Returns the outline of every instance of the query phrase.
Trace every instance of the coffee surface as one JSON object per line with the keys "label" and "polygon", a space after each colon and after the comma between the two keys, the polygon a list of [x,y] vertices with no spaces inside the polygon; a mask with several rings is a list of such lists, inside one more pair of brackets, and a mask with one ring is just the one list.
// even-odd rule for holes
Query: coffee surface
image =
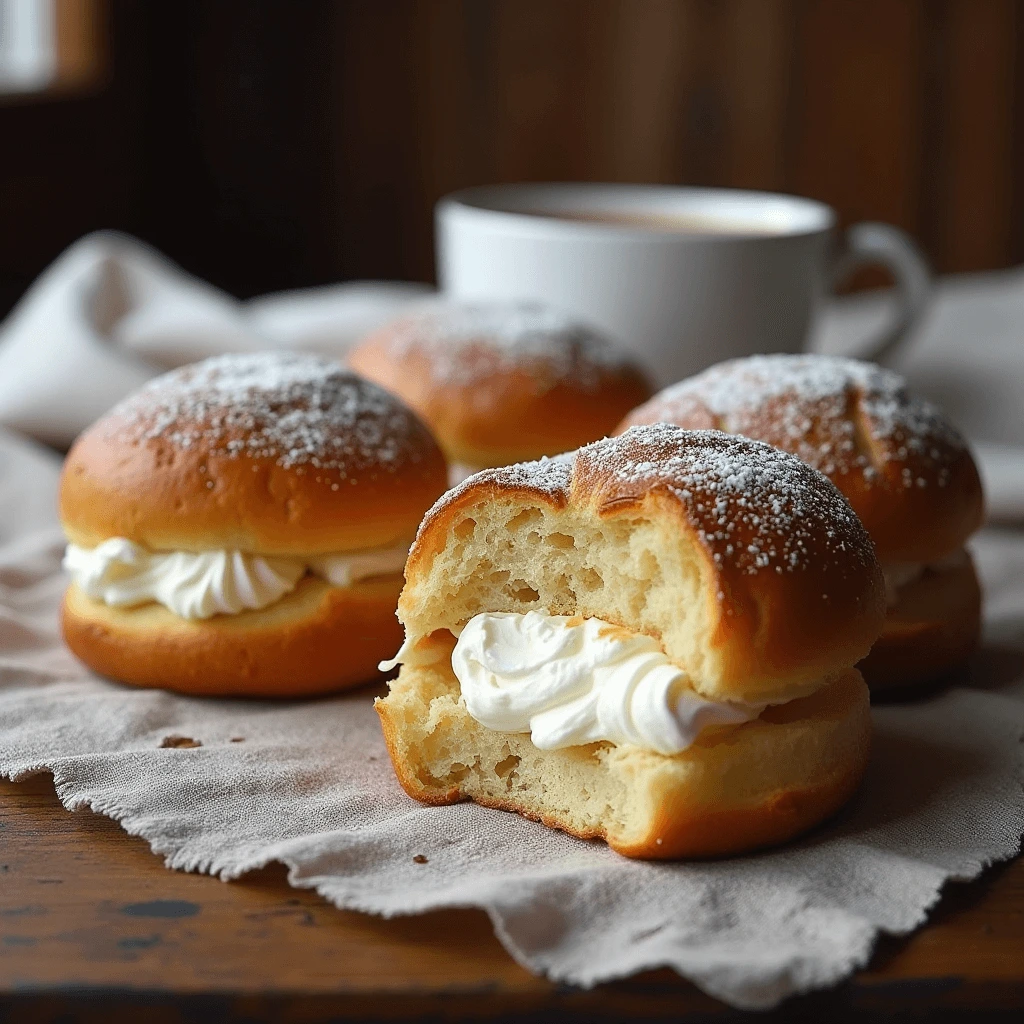
{"label": "coffee surface", "polygon": [[762,222],[694,213],[667,213],[650,211],[578,210],[523,210],[528,215],[564,220],[633,228],[656,232],[709,235],[766,235],[782,233],[783,228]]}

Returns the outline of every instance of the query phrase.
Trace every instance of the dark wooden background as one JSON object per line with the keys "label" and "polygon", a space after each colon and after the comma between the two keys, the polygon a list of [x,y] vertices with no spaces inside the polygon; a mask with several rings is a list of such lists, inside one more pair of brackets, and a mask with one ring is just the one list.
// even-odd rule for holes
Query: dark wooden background
{"label": "dark wooden background", "polygon": [[191,269],[239,295],[356,277],[432,277],[431,207],[439,195],[463,185],[494,181],[566,179],[674,182],[779,189],[813,196],[837,205],[845,221],[877,217],[911,230],[942,272],[1002,267],[1024,258],[1024,10],[1016,0],[302,0],[174,0],[74,0],[93,11],[94,37],[106,71],[84,91],[0,102],[0,313],[62,248],[87,230],[110,225],[138,233]]}

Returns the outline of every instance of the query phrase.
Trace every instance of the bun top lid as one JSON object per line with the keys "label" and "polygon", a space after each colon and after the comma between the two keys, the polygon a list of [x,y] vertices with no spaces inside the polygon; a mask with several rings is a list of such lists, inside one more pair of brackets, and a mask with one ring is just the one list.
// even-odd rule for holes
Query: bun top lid
{"label": "bun top lid", "polygon": [[[595,617],[658,638],[670,659],[690,672],[699,691],[718,699],[782,701],[812,690],[833,672],[847,669],[867,653],[880,632],[885,612],[883,579],[869,537],[845,498],[828,479],[791,455],[769,445],[713,430],[692,431],[657,422],[585,446],[576,452],[525,464],[481,471],[441,497],[425,517],[409,557],[399,614],[411,638],[430,637],[438,628],[456,631],[475,612],[545,610],[555,614]],[[548,547],[545,530],[557,533],[558,543]]]}
{"label": "bun top lid", "polygon": [[260,553],[316,553],[382,544],[411,534],[423,511],[444,487],[444,459],[423,423],[393,395],[334,363],[302,353],[268,352],[216,357],[166,373],[124,400],[83,434],[69,453],[62,481],[61,514],[70,538],[89,545],[121,535],[156,550],[196,550],[232,548]]}
{"label": "bun top lid", "polygon": [[348,357],[349,366],[398,395],[426,419],[451,461],[473,466],[500,466],[572,449],[609,433],[627,411],[651,395],[650,388],[639,366],[595,328],[571,316],[536,302],[457,302],[438,300],[424,305],[366,338]]}
{"label": "bun top lid", "polygon": [[614,372],[634,364],[597,329],[567,314],[535,302],[490,302],[456,303],[437,300],[396,321],[378,336],[391,358],[400,361],[415,353],[426,356],[428,372],[438,385],[462,387],[503,372],[528,371],[540,386],[567,382],[585,390],[597,390],[602,382],[602,373]]}
{"label": "bun top lid", "polygon": [[479,490],[535,492],[559,504],[589,504],[604,512],[621,512],[657,493],[670,497],[684,515],[687,524],[718,570],[750,575],[762,572],[784,574],[829,566],[842,571],[854,566],[873,571],[876,565],[872,545],[855,513],[839,490],[800,461],[770,445],[715,430],[686,430],[666,422],[630,428],[624,434],[594,442],[570,453],[526,463],[481,471],[445,493],[424,517],[418,539],[431,529],[432,522],[466,495]]}
{"label": "bun top lid", "polygon": [[669,387],[627,415],[620,427],[664,421],[692,429],[713,428],[763,441],[791,453],[830,478],[841,489],[867,527],[882,561],[925,561],[952,553],[980,524],[983,510],[980,478],[966,442],[936,406],[911,396],[901,375],[870,363],[844,358],[809,354],[757,356],[727,361]]}
{"label": "bun top lid", "polygon": [[364,469],[396,467],[415,459],[422,444],[421,430],[412,413],[379,387],[326,360],[299,353],[269,352],[249,355],[224,355],[178,369],[153,380],[113,409],[103,422],[108,435],[133,444],[160,439],[184,450],[201,445],[207,452],[272,460],[285,469],[302,466],[335,470],[344,475]]}

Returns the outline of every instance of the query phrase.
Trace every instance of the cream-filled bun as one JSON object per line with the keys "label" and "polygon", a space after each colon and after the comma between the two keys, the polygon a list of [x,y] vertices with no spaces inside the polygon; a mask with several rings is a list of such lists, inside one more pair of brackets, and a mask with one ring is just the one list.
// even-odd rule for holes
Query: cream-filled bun
{"label": "cream-filled bun", "polygon": [[870,363],[820,355],[774,355],[727,361],[664,390],[623,419],[620,432],[633,425],[666,422],[693,429],[712,427],[764,441],[794,454],[830,478],[845,495],[871,535],[886,581],[888,614],[881,638],[860,667],[873,691],[925,683],[962,667],[977,645],[980,632],[981,592],[966,542],[983,519],[983,495],[978,471],[964,440],[935,406],[910,396],[900,375]]}
{"label": "cream-filled bun", "polygon": [[497,302],[465,304],[437,300],[375,332],[349,354],[349,366],[397,395],[427,421],[450,462],[453,483],[480,469],[561,453],[609,434],[627,411],[650,396],[650,388],[638,366],[588,325],[538,304]]}
{"label": "cream-filled bun", "polygon": [[377,676],[377,663],[402,635],[394,614],[408,548],[423,512],[446,487],[446,462],[425,426],[392,395],[331,363],[301,354],[267,353],[213,358],[166,374],[140,389],[81,435],[66,458],[60,489],[60,515],[69,544],[64,563],[72,578],[63,606],[63,632],[69,648],[95,671],[123,682],[199,694],[297,696],[355,685]]}
{"label": "cream-filled bun", "polygon": [[421,801],[440,804],[466,799],[515,811],[581,837],[601,837],[626,856],[656,858],[726,854],[786,840],[834,812],[851,795],[867,763],[870,727],[868,692],[854,664],[870,650],[884,619],[884,584],[869,538],[846,500],[830,482],[797,459],[760,442],[660,424],[587,445],[574,454],[481,472],[443,496],[426,515],[412,550],[398,612],[407,636],[394,662],[403,666],[387,697],[377,703],[392,760],[405,791]]}

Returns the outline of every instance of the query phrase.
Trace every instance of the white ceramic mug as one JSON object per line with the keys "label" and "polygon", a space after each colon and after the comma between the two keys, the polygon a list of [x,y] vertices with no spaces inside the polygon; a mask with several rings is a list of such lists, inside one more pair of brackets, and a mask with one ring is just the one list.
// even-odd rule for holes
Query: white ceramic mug
{"label": "white ceramic mug", "polygon": [[621,184],[518,184],[470,188],[442,198],[435,211],[439,282],[443,290],[457,299],[539,299],[601,326],[638,357],[662,386],[724,359],[757,353],[801,351],[815,317],[832,286],[860,265],[883,265],[893,273],[899,300],[897,316],[883,335],[857,351],[870,357],[881,358],[907,334],[926,306],[930,285],[928,267],[914,243],[899,229],[880,223],[860,223],[838,237],[836,212],[820,202],[783,195],[733,190]]}

